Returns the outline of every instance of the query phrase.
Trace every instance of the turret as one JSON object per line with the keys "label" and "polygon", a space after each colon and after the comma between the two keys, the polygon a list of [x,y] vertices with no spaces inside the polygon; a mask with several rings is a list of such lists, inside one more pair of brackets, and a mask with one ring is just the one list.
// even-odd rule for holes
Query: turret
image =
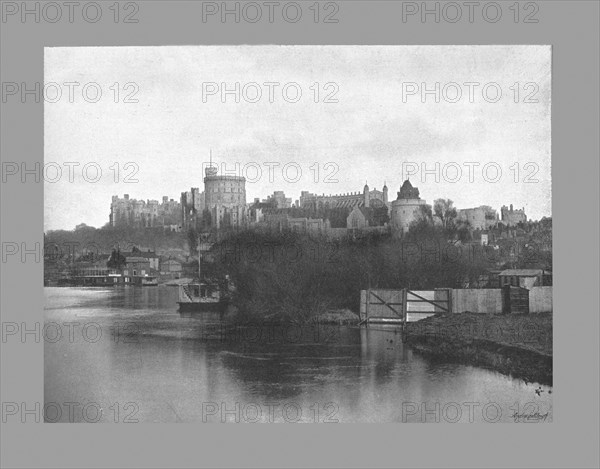
{"label": "turret", "polygon": [[369,187],[366,181],[364,188],[363,187],[364,205],[365,207],[369,207]]}
{"label": "turret", "polygon": [[205,173],[206,177],[216,176],[218,172],[218,171],[217,167],[211,166],[209,166],[205,168]]}
{"label": "turret", "polygon": [[386,205],[388,202],[388,188],[385,181],[384,180],[383,193],[383,200]]}

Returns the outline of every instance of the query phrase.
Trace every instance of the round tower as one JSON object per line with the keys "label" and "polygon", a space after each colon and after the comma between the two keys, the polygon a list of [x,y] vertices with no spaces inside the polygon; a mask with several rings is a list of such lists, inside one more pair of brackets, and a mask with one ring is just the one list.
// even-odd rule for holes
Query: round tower
{"label": "round tower", "polygon": [[244,224],[246,216],[246,212],[245,208],[246,202],[245,177],[222,175],[218,175],[218,168],[211,165],[205,169],[204,188],[204,200],[205,208],[211,212],[213,226],[214,225],[218,230],[223,224],[233,226],[240,226]]}
{"label": "round tower", "polygon": [[413,187],[407,179],[401,187],[396,200],[392,202],[391,219],[393,232],[397,236],[401,236],[408,232],[412,222],[417,220],[420,215],[421,206],[426,205],[426,201],[420,198],[418,188]]}
{"label": "round tower", "polygon": [[369,207],[369,187],[366,181],[364,188],[363,189],[364,205],[365,207]]}

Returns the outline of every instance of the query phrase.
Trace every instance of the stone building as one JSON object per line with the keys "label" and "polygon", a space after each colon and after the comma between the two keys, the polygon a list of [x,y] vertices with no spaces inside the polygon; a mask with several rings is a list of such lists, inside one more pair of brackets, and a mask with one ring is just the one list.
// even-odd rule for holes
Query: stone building
{"label": "stone building", "polygon": [[486,206],[480,206],[480,207],[465,209],[461,209],[457,210],[457,221],[468,222],[472,230],[487,230],[497,225],[498,221],[498,213],[490,207]]}
{"label": "stone building", "polygon": [[501,209],[501,221],[504,225],[509,226],[514,226],[521,222],[525,222],[528,220],[523,207],[521,210],[514,210],[512,203],[509,208],[504,205]]}
{"label": "stone building", "polygon": [[412,222],[418,220],[421,213],[422,207],[427,205],[425,200],[420,198],[418,188],[413,187],[409,180],[405,180],[398,193],[397,199],[392,202],[391,219],[392,232],[397,236],[401,236],[407,233]]}
{"label": "stone building", "polygon": [[181,192],[181,226],[186,231],[192,228],[198,229],[200,225],[200,221],[205,207],[204,192],[200,192],[198,188],[191,188],[191,190],[186,192]]}
{"label": "stone building", "polygon": [[374,189],[371,191],[366,183],[362,192],[355,192],[332,195],[318,195],[310,193],[307,191],[302,191],[299,200],[300,208],[306,208],[316,210],[320,208],[346,208],[353,209],[355,206],[374,207],[386,205],[389,209],[388,194],[388,189],[385,183],[381,191]]}
{"label": "stone building", "polygon": [[280,209],[291,208],[292,204],[292,198],[286,198],[284,191],[274,191],[273,195],[269,195],[265,203],[271,203],[276,207],[274,208]]}
{"label": "stone building", "polygon": [[370,224],[371,215],[368,209],[364,207],[360,207],[357,205],[351,211],[347,218],[347,228],[350,229],[361,230],[367,228]]}
{"label": "stone building", "polygon": [[212,226],[217,229],[228,227],[240,227],[245,225],[246,221],[246,201],[245,178],[237,176],[220,176],[216,167],[210,166],[205,169],[205,176],[204,181],[205,189],[204,194],[205,208],[210,210]]}
{"label": "stone building", "polygon": [[180,203],[163,195],[162,204],[155,200],[145,200],[130,199],[129,194],[125,194],[124,198],[120,198],[116,195],[112,197],[111,208],[109,218],[110,225],[114,227],[126,227],[139,228],[162,227],[180,223]]}
{"label": "stone building", "polygon": [[301,218],[287,218],[287,225],[289,229],[293,231],[302,233],[323,234],[327,234],[330,228],[329,220],[307,218],[303,217]]}
{"label": "stone building", "polygon": [[219,176],[217,167],[212,166],[205,168],[204,191],[200,192],[199,188],[193,188],[189,191],[181,193],[180,214],[181,225],[185,231],[191,228],[203,229],[207,211],[209,216],[211,228],[220,229],[227,227],[240,227],[245,225],[247,221],[245,178],[234,176]]}

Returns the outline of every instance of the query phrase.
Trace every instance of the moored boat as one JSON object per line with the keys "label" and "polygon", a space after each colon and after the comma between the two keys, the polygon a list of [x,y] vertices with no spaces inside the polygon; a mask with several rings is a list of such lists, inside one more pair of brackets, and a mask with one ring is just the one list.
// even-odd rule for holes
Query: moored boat
{"label": "moored boat", "polygon": [[228,302],[221,294],[219,285],[210,283],[198,282],[179,285],[179,310],[182,312],[224,312],[227,306]]}

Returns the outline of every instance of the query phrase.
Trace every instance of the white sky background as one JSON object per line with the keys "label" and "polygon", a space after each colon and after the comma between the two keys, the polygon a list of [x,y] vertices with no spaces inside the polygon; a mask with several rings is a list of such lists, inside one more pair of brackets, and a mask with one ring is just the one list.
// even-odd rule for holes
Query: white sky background
{"label": "white sky background", "polygon": [[[264,169],[259,182],[246,184],[248,202],[282,190],[295,201],[303,190],[328,194],[362,191],[363,184],[381,190],[385,179],[392,201],[402,183],[402,162],[414,162],[434,170],[436,163],[456,162],[463,168],[462,177],[455,183],[417,174],[410,179],[429,204],[436,198],[451,198],[459,209],[489,204],[498,211],[503,204],[524,207],[529,218],[537,219],[551,215],[551,121],[550,116],[551,46],[179,46],[159,47],[45,48],[45,83],[97,82],[104,93],[97,104],[84,101],[80,85],[71,104],[66,86],[58,103],[45,102],[45,163],[80,162],[70,183],[65,169],[58,183],[45,182],[45,229],[73,229],[78,222],[98,227],[108,222],[112,195],[130,194],[130,198],[161,200],[163,194],[179,201],[180,193],[196,186],[203,190],[202,162],[207,162],[212,148],[213,161],[234,170],[236,164],[258,163]],[[202,100],[202,82],[249,83],[279,82],[272,104],[265,86],[259,103],[235,102],[231,95],[224,104],[219,94]],[[467,87],[462,85],[463,95],[459,103],[436,102],[431,94],[423,104],[420,93],[402,100],[402,82],[426,83],[432,90],[435,84],[480,82],[470,104]],[[283,84],[296,81],[304,93],[298,103],[287,103],[281,93]],[[86,182],[81,173],[82,165],[93,162],[101,166],[103,177],[98,183]],[[482,97],[482,85],[494,81],[504,92],[499,102],[489,103]],[[502,177],[497,183],[486,182],[481,171],[484,163],[496,162],[502,169]],[[286,182],[280,168],[291,161],[302,168],[302,178],[296,183]],[[324,103],[323,85],[331,81],[338,85],[337,103]],[[123,183],[126,162],[138,164],[137,183]],[[323,183],[327,161],[338,165],[337,183]],[[136,82],[138,103],[122,103],[129,90],[122,90],[126,82]],[[523,89],[526,82],[537,83],[536,103],[523,103],[533,88]],[[523,182],[532,169],[523,166],[530,161],[538,167],[534,183]],[[271,184],[265,162],[280,162]],[[314,103],[311,87],[316,82],[321,84],[320,103]],[[479,162],[471,183],[464,162]],[[321,167],[318,183],[309,168],[316,162]],[[111,87],[116,82],[122,87],[117,104]],[[520,83],[519,103],[515,103],[512,85]],[[110,168],[116,161],[121,169],[118,182]],[[518,183],[515,179],[514,164],[519,163]],[[496,176],[491,168],[488,177]]]}

